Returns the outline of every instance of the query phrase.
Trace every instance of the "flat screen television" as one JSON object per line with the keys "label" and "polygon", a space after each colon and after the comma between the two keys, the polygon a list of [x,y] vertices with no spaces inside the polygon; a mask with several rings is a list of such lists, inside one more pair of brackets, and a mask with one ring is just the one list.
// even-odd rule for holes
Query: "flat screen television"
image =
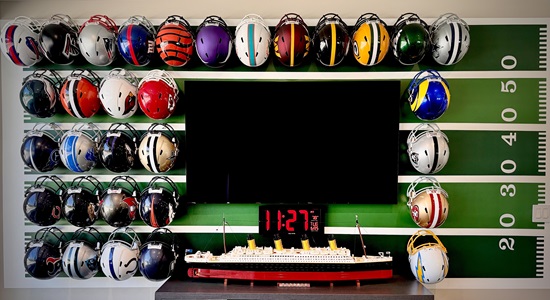
{"label": "flat screen television", "polygon": [[185,153],[187,190],[185,197],[186,202],[199,203],[261,203],[265,204],[284,203],[292,204],[303,203],[323,204],[342,203],[373,204],[397,204],[399,150],[400,82],[391,80],[277,81],[240,81],[198,80],[185,82],[185,95],[182,99],[185,111],[186,137]]}

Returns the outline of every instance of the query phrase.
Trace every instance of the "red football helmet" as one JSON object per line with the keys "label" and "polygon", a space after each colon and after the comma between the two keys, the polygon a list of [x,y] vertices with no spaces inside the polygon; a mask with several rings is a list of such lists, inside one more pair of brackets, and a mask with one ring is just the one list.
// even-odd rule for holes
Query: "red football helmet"
{"label": "red football helmet", "polygon": [[99,97],[99,88],[100,78],[92,70],[74,69],[71,73],[63,82],[60,92],[60,99],[64,108],[70,115],[81,119],[91,117],[97,113],[101,108],[101,101]]}
{"label": "red football helmet", "polygon": [[300,65],[305,59],[309,52],[310,46],[310,38],[307,26],[299,14],[290,13],[283,16],[276,27],[273,40],[274,52],[276,56],[283,65],[290,67],[294,67]]}
{"label": "red football helmet", "polygon": [[141,109],[149,118],[158,120],[170,117],[175,110],[178,99],[178,86],[170,74],[162,70],[155,69],[148,72],[148,73],[140,82],[138,86],[138,102]]}
{"label": "red football helmet", "polygon": [[180,16],[176,15],[171,15],[159,27],[155,41],[158,54],[159,53],[160,57],[167,65],[175,67],[182,67],[190,61],[194,51],[194,36],[191,28],[187,20]]}

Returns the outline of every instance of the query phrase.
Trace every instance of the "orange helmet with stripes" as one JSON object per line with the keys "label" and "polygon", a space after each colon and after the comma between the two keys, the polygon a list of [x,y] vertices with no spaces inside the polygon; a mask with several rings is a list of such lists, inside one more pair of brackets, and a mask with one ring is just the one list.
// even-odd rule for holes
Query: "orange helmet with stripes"
{"label": "orange helmet with stripes", "polygon": [[175,67],[181,67],[187,64],[190,60],[193,54],[195,41],[194,34],[187,20],[180,16],[176,15],[173,15],[168,17],[159,27],[155,41],[157,52],[159,53],[160,57],[167,65]]}

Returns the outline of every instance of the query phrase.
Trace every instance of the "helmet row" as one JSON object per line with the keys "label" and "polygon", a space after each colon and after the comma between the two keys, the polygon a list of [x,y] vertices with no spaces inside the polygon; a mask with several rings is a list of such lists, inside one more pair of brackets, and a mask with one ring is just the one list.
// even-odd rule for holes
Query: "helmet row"
{"label": "helmet row", "polygon": [[140,139],[136,130],[129,123],[113,123],[106,132],[102,132],[94,123],[76,123],[70,130],[63,132],[56,123],[36,123],[32,130],[26,132],[20,151],[21,157],[26,166],[37,172],[49,172],[58,167],[61,163],[69,170],[76,173],[80,173],[90,171],[99,163],[111,172],[122,173],[138,167],[138,159],[145,169],[152,173],[165,173],[173,168],[179,153],[179,141],[173,128],[167,123],[152,123]]}
{"label": "helmet row", "polygon": [[145,16],[134,15],[119,26],[106,15],[94,15],[79,27],[68,15],[56,14],[42,25],[27,17],[18,17],[3,28],[1,39],[2,52],[16,65],[25,66],[33,65],[42,59],[42,55],[55,64],[71,64],[80,55],[93,65],[104,66],[111,64],[119,54],[129,64],[146,67],[157,55],[169,66],[182,67],[190,61],[195,53],[206,66],[215,68],[224,66],[232,54],[234,46],[236,55],[243,64],[249,67],[256,67],[266,63],[272,50],[279,62],[288,67],[299,66],[311,50],[316,60],[324,66],[335,66],[341,63],[352,47],[355,60],[361,65],[372,66],[381,62],[390,50],[399,63],[410,66],[421,61],[426,54],[431,55],[436,62],[442,65],[450,65],[458,63],[468,51],[470,42],[469,28],[466,22],[453,13],[442,14],[430,27],[415,13],[405,13],[398,18],[391,31],[383,20],[373,13],[365,13],[358,18],[351,32],[345,22],[336,13],[327,13],[320,18],[312,36],[302,17],[295,13],[288,13],[282,17],[272,33],[261,16],[254,14],[245,15],[233,33],[222,18],[214,15],[206,17],[194,32],[186,19],[178,15],[171,15],[156,28]]}
{"label": "helmet row", "polygon": [[117,119],[123,119],[131,117],[136,113],[138,105],[145,115],[152,119],[159,120],[168,118],[174,113],[179,97],[179,90],[175,81],[168,72],[156,69],[148,72],[144,78],[139,81],[133,73],[121,68],[114,68],[102,80],[94,71],[82,69],[75,69],[64,79],[55,70],[38,69],[24,79],[19,94],[21,104],[25,111],[38,118],[47,118],[57,114],[59,102],[67,113],[76,118],[83,119],[92,117],[102,109],[110,116]]}
{"label": "helmet row", "polygon": [[73,233],[70,241],[61,230],[56,227],[43,228],[36,232],[33,239],[27,243],[25,248],[24,265],[28,274],[37,279],[51,279],[56,277],[63,271],[71,279],[84,280],[96,276],[100,269],[106,277],[119,281],[126,280],[134,276],[138,270],[147,279],[153,281],[164,280],[172,276],[174,268],[177,262],[179,245],[175,235],[169,230],[165,228],[160,228],[153,230],[142,245],[139,237],[135,231],[128,227],[118,228],[111,232],[107,240],[93,227],[80,228]]}
{"label": "helmet row", "polygon": [[25,198],[23,204],[24,213],[28,220],[39,226],[48,226],[56,224],[62,216],[71,224],[78,227],[85,227],[92,226],[97,220],[102,219],[109,225],[115,227],[123,227],[128,226],[135,220],[137,215],[149,226],[157,228],[164,227],[170,224],[175,216],[179,201],[179,194],[177,186],[168,176],[156,176],[150,180],[146,187],[141,190],[135,180],[129,176],[115,176],[106,189],[94,176],[78,176],[67,186],[58,176],[51,176],[39,176],[32,185],[25,192]]}

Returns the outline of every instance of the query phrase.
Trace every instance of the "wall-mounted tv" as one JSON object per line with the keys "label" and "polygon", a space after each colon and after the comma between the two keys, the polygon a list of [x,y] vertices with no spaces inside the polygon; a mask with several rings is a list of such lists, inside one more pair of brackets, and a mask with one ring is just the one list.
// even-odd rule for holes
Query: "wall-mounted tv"
{"label": "wall-mounted tv", "polygon": [[284,81],[240,81],[198,80],[185,82],[185,95],[181,101],[185,104],[187,189],[186,201],[197,203],[310,203],[327,204],[336,203],[397,204],[397,186],[399,155],[399,113],[401,97],[399,81],[386,80]]}

